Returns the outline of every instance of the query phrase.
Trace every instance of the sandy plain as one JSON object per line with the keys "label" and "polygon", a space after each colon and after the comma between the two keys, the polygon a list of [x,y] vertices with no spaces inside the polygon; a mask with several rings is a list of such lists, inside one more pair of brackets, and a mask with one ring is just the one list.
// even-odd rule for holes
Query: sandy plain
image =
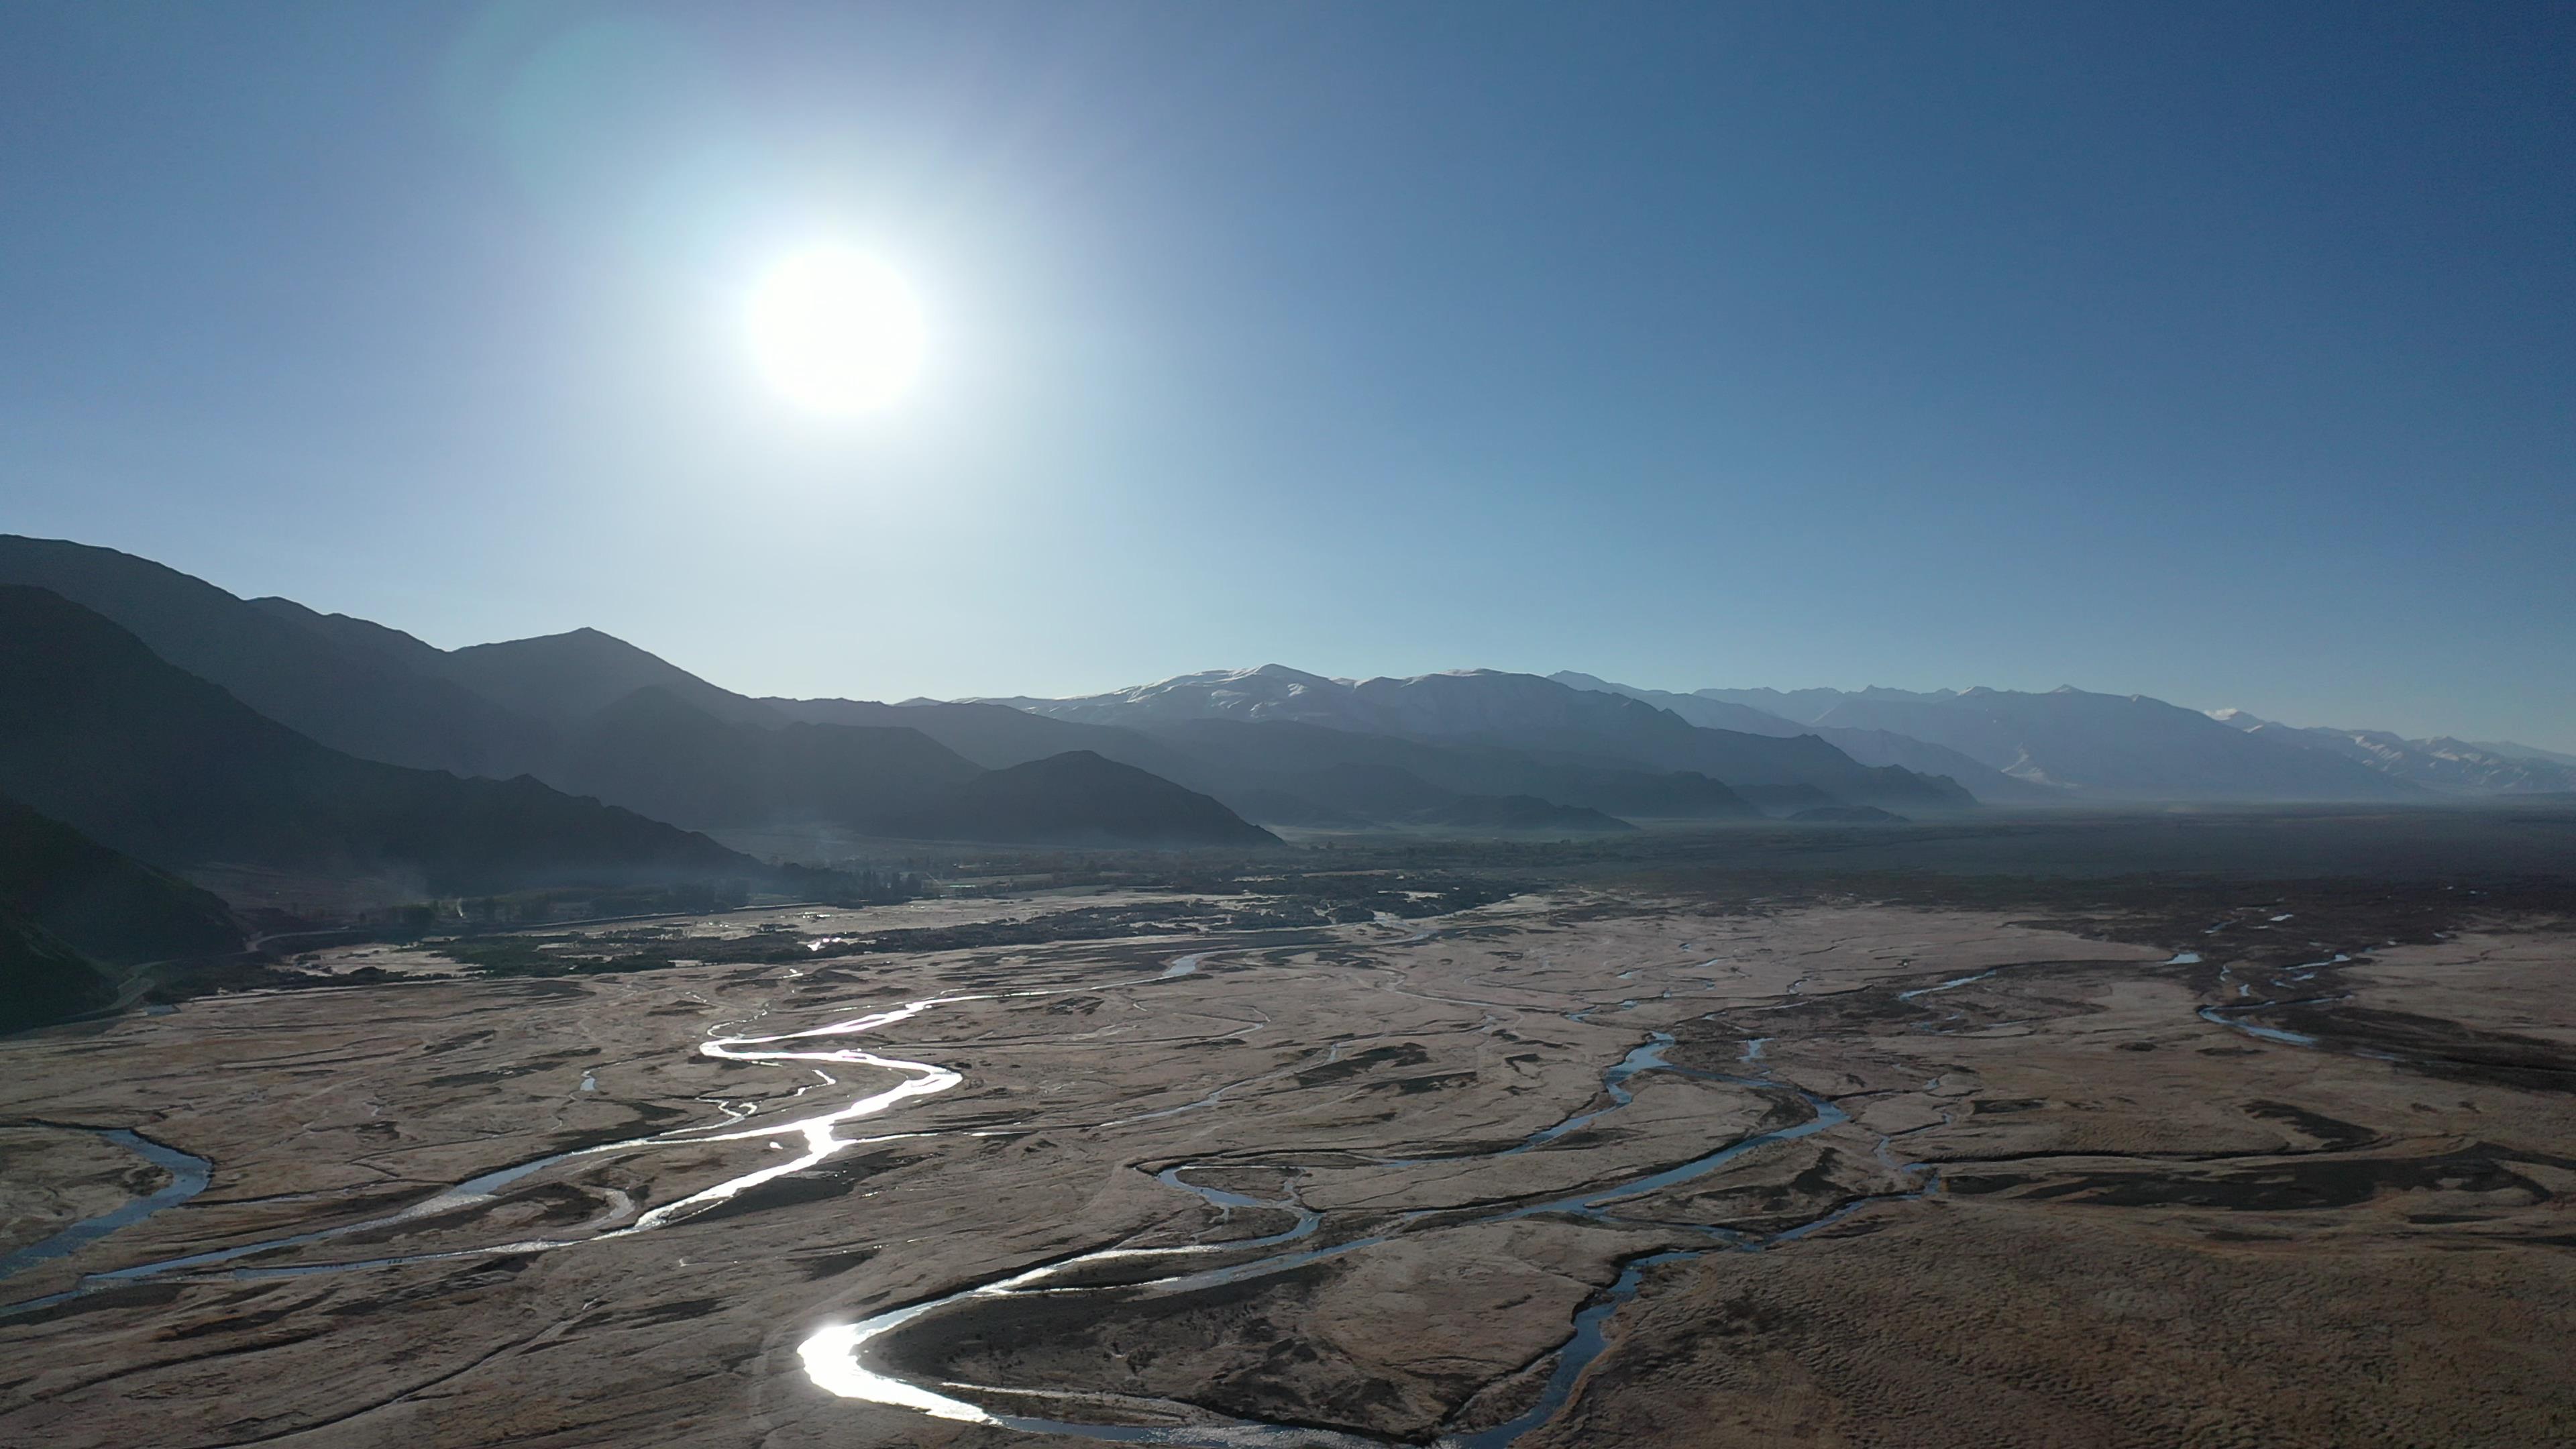
{"label": "sandy plain", "polygon": [[[766,924],[808,960],[494,980],[425,953],[371,952],[394,984],[249,993],[0,1041],[0,1253],[27,1247],[163,1180],[86,1129],[127,1127],[213,1164],[206,1191],[0,1281],[0,1442],[57,1445],[979,1445],[1096,1440],[1263,1445],[2299,1445],[2576,1443],[2576,1076],[2575,940],[2556,919],[2499,919],[2421,946],[2348,942],[2253,906],[2191,936],[2039,927],[2006,912],[1567,890],[1425,922],[847,957],[874,917],[801,913],[685,926],[712,941]],[[851,1349],[830,1335],[983,1286]],[[953,1072],[875,1113],[797,1125]]]}

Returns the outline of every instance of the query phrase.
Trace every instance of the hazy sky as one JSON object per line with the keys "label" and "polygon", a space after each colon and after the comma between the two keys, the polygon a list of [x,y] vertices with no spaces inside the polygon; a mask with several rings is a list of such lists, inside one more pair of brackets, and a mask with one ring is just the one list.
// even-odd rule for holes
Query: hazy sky
{"label": "hazy sky", "polygon": [[[1555,5],[125,5],[28,3],[0,8],[0,527],[142,552],[243,594],[279,593],[456,644],[597,625],[739,690],[859,696],[1070,693],[1271,659],[1333,674],[1572,667],[1644,685],[2080,686],[2311,721],[2576,745],[2576,13],[2565,5]],[[927,317],[929,364],[904,402],[866,419],[817,419],[776,397],[746,355],[745,296],[773,259],[822,241],[863,247],[909,277]]]}

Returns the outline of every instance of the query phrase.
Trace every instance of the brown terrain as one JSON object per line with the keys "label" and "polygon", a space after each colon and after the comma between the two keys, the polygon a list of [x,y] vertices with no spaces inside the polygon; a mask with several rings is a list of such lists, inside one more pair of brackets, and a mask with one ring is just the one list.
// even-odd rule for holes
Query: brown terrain
{"label": "brown terrain", "polygon": [[2531,1445],[2576,1442],[2576,1020],[2567,919],[2523,902],[2390,907],[2384,893],[2218,889],[2145,911],[2098,899],[2054,908],[1754,891],[1665,877],[1648,886],[1562,885],[1432,920],[852,953],[870,938],[1092,905],[1081,899],[738,914],[653,931],[654,961],[571,971],[634,952],[635,927],[568,932],[468,969],[431,948],[358,947],[304,965],[369,984],[249,991],[0,1042],[0,1252],[24,1249],[173,1180],[97,1131],[121,1127],[212,1164],[206,1190],[51,1257],[9,1259],[0,1334],[0,1443],[15,1445],[992,1445],[1098,1439],[1212,1445]]}

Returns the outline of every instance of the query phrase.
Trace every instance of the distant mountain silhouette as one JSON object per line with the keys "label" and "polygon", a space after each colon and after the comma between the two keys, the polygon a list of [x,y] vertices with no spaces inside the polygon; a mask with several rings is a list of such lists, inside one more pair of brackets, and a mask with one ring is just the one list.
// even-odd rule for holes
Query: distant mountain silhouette
{"label": "distant mountain silhouette", "polygon": [[1691,692],[1693,697],[1761,710],[1798,723],[1813,725],[1833,708],[1850,699],[1920,703],[1935,703],[1956,697],[1959,691],[1945,690],[1917,692],[1871,686],[1855,692],[1821,687],[1784,691],[1768,688],[1740,689],[1706,688]]}
{"label": "distant mountain silhouette", "polygon": [[1360,697],[1355,684],[1271,664],[1252,669],[1202,671],[1095,696],[1067,699],[1016,697],[984,701],[1072,722],[1147,728],[1216,717],[1249,722],[1290,721],[1363,732],[1395,733],[1397,722],[1376,704]]}
{"label": "distant mountain silhouette", "polygon": [[777,727],[727,722],[658,684],[635,691],[592,717],[570,739],[563,777],[568,786],[659,818],[696,828],[753,827],[793,821],[822,821],[858,826],[912,806],[931,791],[984,773],[980,767],[912,729],[794,723]]}
{"label": "distant mountain silhouette", "polygon": [[2576,766],[2576,754],[2554,751],[2510,741],[2469,741],[2476,748],[2509,758],[2539,760],[2566,766]]}
{"label": "distant mountain silhouette", "polygon": [[1777,737],[1810,732],[1778,714],[1747,705],[1693,695],[1620,684],[1589,674],[1565,669],[1545,677],[1576,691],[1618,694],[1671,711],[1695,726]]}
{"label": "distant mountain silhouette", "polygon": [[[458,773],[509,776],[537,768],[550,756],[553,735],[543,723],[505,708],[453,681],[424,674],[405,664],[401,640],[433,655],[439,652],[409,636],[276,601],[257,606],[191,576],[127,554],[67,542],[0,535],[0,583],[42,587],[112,620],[177,668],[225,687],[250,708],[328,747],[366,759]],[[392,639],[361,648],[351,644],[367,630]]]}
{"label": "distant mountain silhouette", "polygon": [[1698,728],[1669,711],[1614,693],[1578,690],[1537,676],[1480,670],[1349,683],[1272,665],[1251,670],[1203,672],[1080,700],[993,700],[1064,720],[1166,731],[1202,720],[1308,724],[1347,732],[1509,748],[1570,765],[1700,773],[1748,798],[1785,804],[1875,803],[1936,810],[1974,803],[1958,785],[1893,767],[1866,767],[1814,736],[1785,738]]}
{"label": "distant mountain silhouette", "polygon": [[[1621,817],[1711,819],[1747,818],[1759,814],[1741,795],[1704,775],[1548,757],[1498,746],[1448,743],[1369,734],[1303,723],[1199,719],[1155,731],[1155,738],[1190,759],[1175,775],[1227,800],[1256,791],[1364,820],[1414,824],[1434,803],[1512,796],[1531,796],[1560,806]],[[1384,790],[1354,789],[1354,781],[1376,781]]]}
{"label": "distant mountain silhouette", "polygon": [[[1678,801],[1689,787],[1636,771],[1607,784],[1578,770],[1535,765],[1504,752],[1477,752],[1288,723],[1242,724],[1229,721],[1198,721],[1170,734],[1179,745],[1196,750],[1204,772],[1230,782],[1215,793],[1255,819],[1322,828],[1390,826],[1456,829],[1479,833],[1597,833],[1630,831],[1634,826],[1599,809],[1499,787],[1514,780],[1535,781],[1558,795],[1619,794],[1616,783],[1630,783],[1629,804],[1659,803],[1656,792]],[[1672,806],[1708,818],[1728,818],[1756,813],[1733,794],[1699,777],[1690,777],[1711,794]],[[1425,772],[1475,787],[1460,789],[1426,778]]]}
{"label": "distant mountain silhouette", "polygon": [[2380,800],[2421,798],[2413,787],[2352,762],[2233,729],[2201,713],[2142,696],[2110,696],[2063,688],[2043,695],[1978,688],[1947,697],[1903,696],[1884,690],[1848,696],[1818,717],[1819,725],[1886,730],[1948,747],[2011,775],[2073,789],[2095,799],[2308,800]]}
{"label": "distant mountain silhouette", "polygon": [[[1883,730],[1844,728],[1801,723],[1737,702],[1710,697],[1713,692],[1685,694],[1627,686],[1569,670],[1548,677],[1573,688],[1622,694],[1668,710],[1699,727],[1775,736],[1815,735],[1865,765],[1898,767],[1923,775],[1949,778],[1980,800],[1990,802],[2039,802],[2066,799],[2068,792],[2060,788],[2013,777],[1947,747]],[[1811,690],[1780,698],[1793,707],[1813,702],[1814,695],[1839,695],[1839,691]]]}
{"label": "distant mountain silhouette", "polygon": [[0,1031],[14,1031],[105,1007],[117,997],[111,968],[229,954],[245,949],[246,934],[220,898],[91,841],[72,828],[6,798],[0,798]]}
{"label": "distant mountain silhouette", "polygon": [[[1207,793],[1249,819],[1288,826],[1355,829],[1378,825],[1454,825],[1475,831],[1601,831],[1627,828],[1616,816],[1716,819],[1758,815],[1742,797],[1702,775],[1566,763],[1500,747],[1416,740],[1287,721],[1256,722],[1176,711],[1170,720],[1140,729],[1065,720],[986,702],[957,703],[763,700],[792,718],[910,724],[981,764],[1007,765],[1071,749],[1086,749]],[[1352,776],[1333,773],[1344,765],[1402,772],[1412,784],[1375,794],[1350,788]],[[1526,797],[1561,813],[1543,817],[1528,806],[1491,803],[1512,796]],[[1394,774],[1371,777],[1393,784]]]}
{"label": "distant mountain silhouette", "polygon": [[776,724],[780,718],[760,703],[714,685],[638,647],[593,628],[582,628],[558,634],[442,650],[398,630],[346,615],[323,615],[290,600],[272,597],[249,601],[252,608],[293,625],[338,650],[451,684],[523,720],[541,722],[558,730],[573,728],[640,689],[656,686],[721,720]]}
{"label": "distant mountain silhouette", "polygon": [[[972,838],[969,818],[935,821],[922,812],[978,775],[1080,751],[1220,802],[1242,817],[1289,825],[1591,830],[1632,819],[1713,819],[1865,805],[1916,816],[1986,802],[2209,800],[2399,800],[2443,794],[2541,794],[2576,789],[2576,758],[2526,747],[2214,719],[2143,697],[1994,691],[1642,689],[1568,671],[1550,678],[1488,670],[1350,681],[1282,667],[1206,671],[1086,698],[941,702],[753,699],[715,685],[629,643],[590,629],[448,651],[386,626],[273,598],[245,600],[141,558],[60,541],[0,536],[0,580],[47,588],[119,623],[169,664],[223,688],[255,712],[345,756],[586,794],[683,825],[729,828],[796,820],[936,838]],[[1152,791],[1131,806],[1102,801],[1096,835],[1116,839],[1115,818],[1152,819]]]}
{"label": "distant mountain silhouette", "polygon": [[[0,536],[0,581],[30,581],[75,599],[127,628],[172,664],[226,689],[270,720],[361,759],[503,779],[522,777],[689,826],[805,819],[892,822],[948,839],[973,838],[965,821],[930,821],[919,814],[940,789],[971,779],[977,767],[896,721],[902,740],[800,726],[768,704],[725,690],[613,636],[592,629],[445,651],[393,628],[275,598],[248,601],[147,560],[71,543]],[[1076,736],[1047,748],[987,762],[1002,766],[1084,747],[1080,730],[992,706],[932,706],[934,713],[997,716]],[[1143,786],[1133,814],[1151,824],[1150,839],[1186,838],[1195,826],[1152,819],[1158,793]],[[1102,838],[1118,838],[1119,807],[1099,822]],[[1241,840],[1240,829],[1216,827],[1210,839]],[[687,711],[655,710],[657,698]]]}
{"label": "distant mountain silhouette", "polygon": [[758,702],[785,718],[801,722],[915,729],[984,768],[1002,768],[1074,750],[1086,750],[1173,779],[1196,763],[1156,736],[1137,729],[1087,724],[1035,714],[997,703],[914,700],[892,703],[844,699],[763,699]]}
{"label": "distant mountain silhouette", "polygon": [[1026,841],[1065,844],[1277,845],[1278,839],[1207,796],[1088,751],[1073,751],[981,774],[939,790],[887,822],[887,833],[930,839]]}
{"label": "distant mountain silhouette", "polygon": [[[2018,798],[2165,799],[2409,799],[2408,785],[2448,795],[2535,795],[2576,790],[2576,757],[2504,742],[2404,738],[2387,731],[2282,725],[2234,708],[2203,711],[2208,719],[2272,745],[2312,751],[2376,773],[2387,782],[2376,786],[2349,772],[2284,761],[2278,754],[2233,750],[2176,715],[2193,713],[2145,696],[2109,696],[2064,688],[2044,695],[1980,689],[1921,692],[1874,687],[1858,690],[1703,689],[1692,695],[1733,707],[1768,709],[1833,741],[1858,758],[1922,769],[1938,757],[1907,756],[1900,745],[1873,745],[1868,733],[1972,757],[1978,769],[1997,768],[2047,791]],[[1947,770],[1986,799],[2017,799],[1993,788],[1991,776]]]}
{"label": "distant mountain silhouette", "polygon": [[2477,796],[2525,796],[2576,792],[2576,764],[2552,759],[2546,752],[2486,746],[2447,737],[2408,739],[2391,732],[2294,726],[2262,720],[2238,709],[2208,711],[2210,718],[2259,739],[2313,750],[2355,763],[2401,782],[2451,794]]}
{"label": "distant mountain silhouette", "polygon": [[1139,769],[1083,752],[1061,752],[990,772],[912,727],[795,722],[770,727],[719,720],[658,685],[642,689],[597,714],[570,742],[567,770],[579,788],[662,818],[711,830],[825,823],[868,834],[905,838],[1121,844],[1247,844],[1274,840],[1215,801]]}
{"label": "distant mountain silhouette", "polygon": [[443,675],[504,706],[564,728],[575,727],[643,688],[658,687],[700,711],[729,722],[775,724],[780,717],[760,703],[712,684],[640,648],[594,629],[584,628],[561,634],[467,647],[445,653],[436,667]]}
{"label": "distant mountain silhouette", "polygon": [[329,749],[257,713],[229,693],[162,660],[133,635],[100,615],[43,589],[0,585],[0,789],[95,839],[170,870],[220,862],[333,871],[414,873],[429,893],[474,893],[537,884],[761,875],[760,865],[705,838],[629,812],[560,793],[532,779],[474,780],[355,758]]}

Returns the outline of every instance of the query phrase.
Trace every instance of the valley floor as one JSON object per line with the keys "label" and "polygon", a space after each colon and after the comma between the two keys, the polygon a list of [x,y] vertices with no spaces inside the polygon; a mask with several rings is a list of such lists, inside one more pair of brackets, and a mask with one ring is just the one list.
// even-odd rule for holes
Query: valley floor
{"label": "valley floor", "polygon": [[[1109,1439],[1189,1444],[1728,1445],[2524,1445],[2575,1440],[2576,938],[2557,917],[2497,914],[2412,946],[2269,901],[2167,922],[1748,896],[1665,884],[1657,894],[1570,885],[1434,920],[845,957],[874,915],[791,911],[769,925],[802,961],[724,960],[607,974],[476,976],[428,953],[376,950],[363,964],[411,981],[228,996],[0,1041],[0,1442],[56,1445],[992,1445]],[[158,1193],[159,1210],[84,1237],[76,1226]],[[171,1150],[148,1162],[105,1130]]]}

